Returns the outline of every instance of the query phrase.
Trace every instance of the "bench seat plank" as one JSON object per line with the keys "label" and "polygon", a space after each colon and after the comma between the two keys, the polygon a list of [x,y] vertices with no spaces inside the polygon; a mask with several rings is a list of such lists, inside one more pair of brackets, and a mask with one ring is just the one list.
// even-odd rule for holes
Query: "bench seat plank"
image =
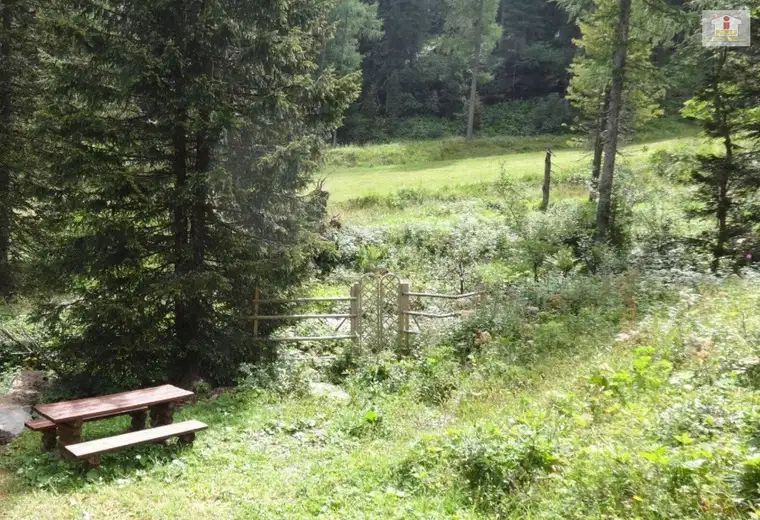
{"label": "bench seat plank", "polygon": [[[43,418],[39,419],[25,421],[25,426],[32,431],[43,431],[55,428],[56,424],[48,419]],[[136,408],[127,410],[120,413],[113,413],[105,414],[88,418],[87,421],[93,421],[117,416],[135,412],[143,412],[148,410],[148,407],[143,406]]]}
{"label": "bench seat plank", "polygon": [[64,446],[63,450],[77,459],[83,459],[128,447],[167,439],[173,437],[191,434],[209,428],[206,424],[196,420],[189,420],[182,422],[138,431],[106,438],[100,439]]}
{"label": "bench seat plank", "polygon": [[90,419],[99,416],[120,414],[141,407],[147,407],[180,400],[193,396],[192,392],[170,385],[162,385],[156,387],[126,392],[105,396],[81,399],[63,402],[37,405],[34,408],[40,415],[56,423]]}

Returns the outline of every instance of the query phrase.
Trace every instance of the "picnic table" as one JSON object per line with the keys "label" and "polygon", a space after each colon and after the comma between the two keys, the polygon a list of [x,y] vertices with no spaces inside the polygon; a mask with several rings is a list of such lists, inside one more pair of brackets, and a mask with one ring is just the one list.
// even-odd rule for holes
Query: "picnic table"
{"label": "picnic table", "polygon": [[[26,422],[28,429],[43,432],[43,449],[52,450],[57,444],[65,456],[86,460],[92,467],[99,464],[101,454],[126,447],[178,437],[181,442],[192,443],[196,432],[208,428],[204,423],[192,420],[174,424],[173,415],[176,404],[192,396],[192,392],[170,385],[160,386],[103,396],[56,403],[36,405],[32,408],[44,419]],[[131,425],[129,433],[82,443],[82,427],[84,422],[108,418],[122,415],[131,415]],[[148,417],[150,417],[150,429],[145,430]]]}

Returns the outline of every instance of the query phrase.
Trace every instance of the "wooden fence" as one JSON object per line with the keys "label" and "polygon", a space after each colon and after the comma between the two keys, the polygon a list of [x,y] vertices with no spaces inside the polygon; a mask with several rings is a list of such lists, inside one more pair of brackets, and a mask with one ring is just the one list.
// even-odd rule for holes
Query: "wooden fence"
{"label": "wooden fence", "polygon": [[[455,301],[477,298],[481,304],[485,298],[485,290],[456,295],[452,295],[411,291],[411,283],[398,279],[395,305],[389,306],[387,300],[366,298],[372,291],[364,291],[365,285],[375,282],[365,280],[351,285],[348,297],[287,298],[289,299],[262,299],[259,289],[255,291],[253,325],[255,338],[259,336],[259,324],[263,321],[321,320],[328,319],[342,320],[336,329],[334,335],[290,337],[267,337],[267,341],[286,342],[297,342],[339,340],[350,340],[360,344],[364,338],[372,338],[391,339],[383,337],[392,332],[391,327],[383,328],[384,319],[397,315],[395,330],[397,340],[408,344],[409,335],[419,334],[421,329],[418,318],[437,319],[460,317],[471,310],[443,313],[412,311],[412,298],[436,299]],[[349,313],[259,315],[260,305],[273,304],[292,304],[325,303],[337,304],[349,302],[350,307]],[[347,321],[349,325],[349,334],[338,334]],[[388,279],[388,274],[376,278],[378,284]],[[364,299],[368,299],[372,309],[363,309]],[[409,321],[414,321],[418,330],[411,330]]]}

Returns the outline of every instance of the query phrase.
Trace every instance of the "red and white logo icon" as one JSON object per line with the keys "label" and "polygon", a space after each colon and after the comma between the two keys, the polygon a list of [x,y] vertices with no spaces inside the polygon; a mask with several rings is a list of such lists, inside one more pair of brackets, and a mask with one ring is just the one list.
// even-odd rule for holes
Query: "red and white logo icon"
{"label": "red and white logo icon", "polygon": [[715,36],[720,37],[738,37],[739,35],[740,25],[744,22],[739,18],[728,15],[716,16],[711,22],[714,28]]}

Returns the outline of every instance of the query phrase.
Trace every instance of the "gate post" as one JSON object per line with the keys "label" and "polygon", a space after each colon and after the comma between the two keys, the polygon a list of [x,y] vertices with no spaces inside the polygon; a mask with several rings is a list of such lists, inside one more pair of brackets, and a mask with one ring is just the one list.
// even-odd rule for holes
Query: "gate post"
{"label": "gate post", "polygon": [[398,337],[399,343],[408,346],[409,316],[407,313],[410,309],[410,282],[406,281],[400,281],[398,285],[398,298],[397,302],[398,312]]}
{"label": "gate post", "polygon": [[354,283],[350,289],[350,296],[352,299],[350,303],[350,314],[352,315],[350,319],[350,330],[351,334],[354,338],[353,341],[358,344],[361,338],[361,320],[362,316],[361,291],[361,283]]}

